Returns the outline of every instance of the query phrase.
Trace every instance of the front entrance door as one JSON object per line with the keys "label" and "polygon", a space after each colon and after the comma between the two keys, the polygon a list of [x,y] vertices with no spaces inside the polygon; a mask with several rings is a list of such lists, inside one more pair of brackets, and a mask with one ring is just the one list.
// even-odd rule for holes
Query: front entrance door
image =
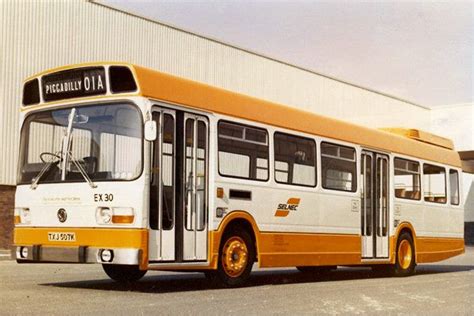
{"label": "front entrance door", "polygon": [[389,204],[388,194],[389,190],[389,160],[387,155],[365,150],[362,152],[361,167],[362,190],[361,217],[362,253],[362,258],[388,258],[389,244],[388,232]]}
{"label": "front entrance door", "polygon": [[156,108],[153,112],[152,116],[158,127],[158,136],[152,147],[150,190],[150,206],[149,221],[150,225],[149,244],[149,260],[153,262],[196,261],[207,259],[207,195],[208,123],[205,117],[168,109]]}

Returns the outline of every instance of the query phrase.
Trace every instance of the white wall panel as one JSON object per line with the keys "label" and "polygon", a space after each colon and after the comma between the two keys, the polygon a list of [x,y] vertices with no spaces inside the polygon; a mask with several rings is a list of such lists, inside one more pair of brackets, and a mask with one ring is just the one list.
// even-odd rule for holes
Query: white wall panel
{"label": "white wall panel", "polygon": [[431,128],[433,132],[453,140],[456,146],[456,150],[463,151],[474,150],[474,103],[467,103],[465,104],[460,104],[438,107],[431,110],[432,122]]}
{"label": "white wall panel", "polygon": [[83,0],[57,1],[18,1],[0,0],[0,125],[0,150],[4,153],[0,163],[0,184],[15,184],[18,141],[18,116],[22,82],[27,76],[46,69],[67,64],[91,61],[108,60],[127,61],[242,93],[366,125],[375,127],[386,126],[402,126],[429,129],[430,121],[430,111],[424,108],[347,84],[201,37]]}

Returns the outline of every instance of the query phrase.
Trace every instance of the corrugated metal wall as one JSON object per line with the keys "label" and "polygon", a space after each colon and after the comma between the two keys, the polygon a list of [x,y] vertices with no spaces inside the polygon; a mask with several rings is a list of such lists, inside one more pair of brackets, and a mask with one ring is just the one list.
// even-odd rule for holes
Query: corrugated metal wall
{"label": "corrugated metal wall", "polygon": [[0,184],[15,184],[18,140],[18,114],[22,80],[32,74],[50,68],[62,65],[89,61],[106,60],[127,61],[272,101],[284,103],[319,113],[371,126],[414,126],[429,130],[430,120],[429,111],[421,107],[337,81],[210,40],[83,0],[57,1],[18,1],[0,0],[0,125],[0,149],[3,153],[0,162]]}

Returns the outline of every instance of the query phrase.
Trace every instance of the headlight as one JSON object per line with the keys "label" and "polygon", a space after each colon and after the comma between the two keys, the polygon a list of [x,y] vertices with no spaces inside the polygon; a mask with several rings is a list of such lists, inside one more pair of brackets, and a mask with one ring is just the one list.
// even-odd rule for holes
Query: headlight
{"label": "headlight", "polygon": [[98,224],[110,224],[112,219],[113,213],[112,209],[104,207],[100,207],[97,209],[96,216],[96,220]]}
{"label": "headlight", "polygon": [[112,262],[114,257],[113,250],[107,249],[102,249],[100,252],[100,258],[102,262]]}
{"label": "headlight", "polygon": [[21,259],[22,258],[24,259],[28,257],[28,248],[26,247],[21,247],[20,252]]}
{"label": "headlight", "polygon": [[134,221],[134,209],[129,207],[110,207],[112,208],[104,207],[98,207],[96,214],[96,219],[98,224],[106,225],[109,224],[132,224]]}
{"label": "headlight", "polygon": [[30,209],[28,208],[23,208],[19,207],[14,209],[14,223],[17,224],[30,224],[31,222],[31,218]]}

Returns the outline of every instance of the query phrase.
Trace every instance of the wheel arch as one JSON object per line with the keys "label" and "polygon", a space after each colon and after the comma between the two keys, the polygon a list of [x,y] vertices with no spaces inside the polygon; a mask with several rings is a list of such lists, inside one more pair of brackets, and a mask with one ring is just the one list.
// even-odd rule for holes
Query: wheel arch
{"label": "wheel arch", "polygon": [[246,211],[240,210],[236,210],[227,214],[221,222],[218,227],[216,232],[218,241],[216,245],[218,251],[219,251],[222,241],[225,232],[234,227],[239,226],[244,228],[250,233],[254,243],[256,255],[256,260],[260,263],[260,232],[256,223],[255,218]]}
{"label": "wheel arch", "polygon": [[415,255],[415,263],[419,262],[418,261],[417,256],[418,256],[417,247],[417,242],[416,233],[414,228],[412,224],[408,222],[401,222],[397,227],[394,237],[392,252],[392,263],[395,263],[396,258],[396,254],[398,242],[398,239],[401,234],[405,232],[408,232],[411,236],[413,240],[413,244]]}

